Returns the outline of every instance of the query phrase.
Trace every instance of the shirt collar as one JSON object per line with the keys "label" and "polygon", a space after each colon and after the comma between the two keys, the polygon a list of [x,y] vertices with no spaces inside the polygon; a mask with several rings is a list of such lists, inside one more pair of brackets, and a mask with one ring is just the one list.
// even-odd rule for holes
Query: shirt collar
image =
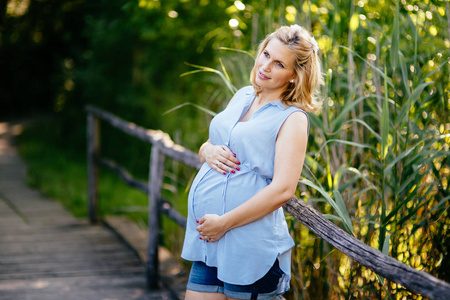
{"label": "shirt collar", "polygon": [[279,108],[279,109],[283,111],[287,109],[287,107],[286,107],[282,104],[282,100],[280,99],[281,100],[276,100],[278,101],[268,103],[268,105],[275,106]]}
{"label": "shirt collar", "polygon": [[[282,103],[281,99],[274,102],[270,102],[265,105],[274,106],[278,108],[283,111],[287,109]],[[257,94],[253,91],[255,90],[252,90],[245,93],[247,94],[245,95],[249,96],[248,99],[248,103],[251,103],[256,95]]]}

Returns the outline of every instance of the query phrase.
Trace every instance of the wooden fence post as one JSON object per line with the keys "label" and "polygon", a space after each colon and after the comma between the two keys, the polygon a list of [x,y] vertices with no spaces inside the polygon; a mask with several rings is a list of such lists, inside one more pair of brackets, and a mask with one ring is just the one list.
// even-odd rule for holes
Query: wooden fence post
{"label": "wooden fence post", "polygon": [[98,179],[99,171],[98,162],[100,145],[99,132],[99,119],[90,112],[87,119],[87,148],[88,156],[87,154],[88,166],[88,209],[89,219],[92,224],[97,223],[98,219]]}
{"label": "wooden fence post", "polygon": [[161,194],[163,179],[164,156],[156,144],[153,144],[152,147],[150,159],[149,184],[149,194],[148,233],[149,234],[148,241],[148,247],[147,249],[148,259],[146,267],[147,281],[148,286],[153,289],[158,288],[159,276],[158,246],[159,244],[160,218],[160,205],[159,201]]}

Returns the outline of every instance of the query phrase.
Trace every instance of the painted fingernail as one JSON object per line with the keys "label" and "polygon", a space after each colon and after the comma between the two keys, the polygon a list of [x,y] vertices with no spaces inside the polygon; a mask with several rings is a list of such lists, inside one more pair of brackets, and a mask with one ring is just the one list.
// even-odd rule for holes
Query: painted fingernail
{"label": "painted fingernail", "polygon": [[231,170],[231,174],[232,172],[234,175],[235,171],[236,170]]}
{"label": "painted fingernail", "polygon": [[223,175],[226,175],[226,172],[223,172]]}
{"label": "painted fingernail", "polygon": [[234,153],[233,154],[236,158],[236,154]]}
{"label": "painted fingernail", "polygon": [[239,165],[242,163],[238,162],[236,163]]}
{"label": "painted fingernail", "polygon": [[196,222],[199,223],[198,219]]}
{"label": "painted fingernail", "polygon": [[235,169],[239,171],[241,169],[239,167],[235,167],[237,168]]}

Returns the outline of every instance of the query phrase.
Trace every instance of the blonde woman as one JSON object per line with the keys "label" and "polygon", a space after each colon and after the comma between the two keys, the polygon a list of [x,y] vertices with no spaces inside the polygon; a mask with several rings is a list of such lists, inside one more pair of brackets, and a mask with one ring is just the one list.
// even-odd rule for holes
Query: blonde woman
{"label": "blonde woman", "polygon": [[254,67],[251,73],[252,86],[244,87],[235,94],[226,109],[220,113],[211,121],[208,141],[200,147],[199,154],[202,165],[192,185],[189,195],[188,219],[182,257],[193,262],[186,293],[186,299],[274,299],[289,289],[290,271],[290,250],[295,245],[289,234],[282,207],[294,195],[304,162],[309,129],[308,112],[317,112],[322,104],[314,96],[314,91],[323,81],[317,43],[308,31],[297,25],[282,27],[266,37],[259,47]]}

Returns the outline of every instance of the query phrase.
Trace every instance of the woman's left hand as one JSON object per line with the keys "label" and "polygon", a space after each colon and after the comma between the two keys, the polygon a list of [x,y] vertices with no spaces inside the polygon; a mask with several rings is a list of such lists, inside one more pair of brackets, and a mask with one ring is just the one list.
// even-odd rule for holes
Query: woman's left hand
{"label": "woman's left hand", "polygon": [[200,233],[200,239],[205,240],[209,242],[213,242],[219,240],[227,231],[225,227],[222,219],[220,215],[214,214],[205,214],[198,222],[200,225],[195,228]]}

